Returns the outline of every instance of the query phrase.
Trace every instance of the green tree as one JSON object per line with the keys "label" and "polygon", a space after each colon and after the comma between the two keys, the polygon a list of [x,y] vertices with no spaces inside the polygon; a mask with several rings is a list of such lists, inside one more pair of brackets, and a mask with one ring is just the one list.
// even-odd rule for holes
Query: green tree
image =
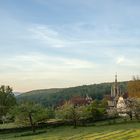
{"label": "green tree", "polygon": [[64,120],[68,120],[73,122],[73,125],[75,129],[77,127],[77,123],[80,118],[81,114],[81,111],[80,111],[78,106],[75,106],[69,102],[67,102],[57,110],[57,114],[58,118],[60,118]]}
{"label": "green tree", "polygon": [[13,114],[14,112],[15,118],[15,122],[19,124],[26,125],[30,125],[31,127],[33,132],[35,132],[35,125],[40,122],[45,121],[49,118],[48,117],[47,110],[45,108],[38,104],[36,104],[32,102],[23,102],[23,103],[15,107],[12,111]]}
{"label": "green tree", "polygon": [[95,120],[103,119],[101,118],[105,117],[106,113],[106,108],[104,107],[104,103],[103,105],[101,101],[94,100],[96,101],[94,101],[89,105],[87,107],[87,113],[88,111],[87,115],[88,113],[89,117],[90,118],[94,121]]}
{"label": "green tree", "polygon": [[108,100],[105,98],[103,98],[100,103],[100,107],[105,108],[109,107],[108,106]]}
{"label": "green tree", "polygon": [[6,118],[6,115],[12,106],[13,107],[16,103],[16,99],[13,93],[12,92],[12,88],[9,86],[4,86],[4,85],[0,87],[0,119],[3,120],[5,120],[2,118]]}

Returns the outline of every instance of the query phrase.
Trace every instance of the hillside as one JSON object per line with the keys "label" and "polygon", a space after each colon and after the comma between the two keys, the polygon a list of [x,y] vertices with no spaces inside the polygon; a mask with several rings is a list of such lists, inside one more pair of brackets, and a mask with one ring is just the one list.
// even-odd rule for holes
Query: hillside
{"label": "hillside", "polygon": [[13,92],[14,95],[17,96],[21,94],[20,92]]}
{"label": "hillside", "polygon": [[23,97],[31,96],[34,95],[35,96],[39,94],[46,94],[59,92],[65,89],[63,88],[54,88],[50,89],[46,89],[34,90],[27,92],[26,92],[20,95]]}
{"label": "hillside", "polygon": [[[112,83],[100,83],[102,84],[85,85],[76,87],[64,88],[45,89],[39,90],[35,90],[21,94],[22,95],[17,96],[17,98],[19,102],[23,100],[28,100],[35,101],[35,102],[43,104],[45,106],[56,106],[65,100],[69,100],[72,97],[77,96],[81,96],[85,97],[87,95],[93,98],[94,99],[101,99],[106,95],[110,95],[110,90]],[[126,92],[126,88],[127,82],[121,82],[119,83],[123,92]]]}

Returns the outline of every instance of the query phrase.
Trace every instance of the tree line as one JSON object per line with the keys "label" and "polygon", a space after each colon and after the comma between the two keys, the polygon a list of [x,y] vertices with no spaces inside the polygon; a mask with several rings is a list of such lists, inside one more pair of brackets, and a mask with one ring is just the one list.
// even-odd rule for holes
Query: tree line
{"label": "tree line", "polygon": [[[10,86],[1,86],[0,89],[0,119],[1,123],[12,122],[14,122],[22,126],[31,126],[32,131],[35,132],[36,128],[36,126],[42,123],[46,123],[50,119],[59,119],[65,122],[67,121],[71,123],[75,128],[80,122],[80,124],[85,125],[92,122],[104,119],[107,119],[111,117],[116,117],[116,112],[113,112],[110,117],[110,115],[107,111],[108,103],[107,104],[107,99],[102,97],[101,99],[95,98],[90,102],[86,104],[73,104],[69,99],[72,95],[68,98],[67,99],[68,95],[65,96],[66,99],[63,103],[63,104],[53,107],[55,106],[47,106],[47,107],[42,104],[40,104],[31,100],[22,100],[21,102],[17,102],[17,101],[14,95]],[[130,113],[135,113],[135,117],[136,119],[140,119],[140,102],[139,98],[140,90],[139,86],[140,80],[138,79],[133,79],[133,81],[128,82],[127,87],[130,99],[129,110]],[[91,89],[86,87],[83,88],[87,91],[90,91]],[[85,97],[85,93],[84,92],[83,97]],[[101,89],[101,85],[97,85],[100,87]],[[72,89],[68,89],[72,91],[74,90]],[[102,86],[105,87],[104,83]],[[62,89],[61,93],[63,91],[65,94],[66,90],[65,93]],[[75,89],[75,91],[77,90],[79,89]],[[53,96],[57,94],[55,92],[55,94]],[[80,95],[82,94],[77,94]],[[77,102],[77,97],[76,99]]]}
{"label": "tree line", "polygon": [[[33,101],[47,107],[56,107],[63,102],[67,100],[67,101],[71,99],[72,97],[77,96],[85,97],[87,95],[91,97],[93,99],[102,100],[106,95],[110,95],[110,91],[112,84],[113,83],[100,83],[102,84],[86,85],[75,87],[60,89],[55,89],[41,90],[37,90],[21,94],[22,95],[17,96],[17,101],[19,102],[24,100],[28,100]],[[127,82],[120,82],[119,84],[121,88],[122,92],[127,92]]]}

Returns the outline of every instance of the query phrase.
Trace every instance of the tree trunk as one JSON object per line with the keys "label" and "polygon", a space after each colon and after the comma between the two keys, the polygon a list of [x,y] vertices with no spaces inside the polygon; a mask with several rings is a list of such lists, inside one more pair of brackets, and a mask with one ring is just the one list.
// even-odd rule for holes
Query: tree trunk
{"label": "tree trunk", "polygon": [[30,123],[33,133],[35,133],[35,129],[32,118],[31,114],[29,112],[29,117]]}
{"label": "tree trunk", "polygon": [[77,126],[77,121],[78,120],[74,119],[74,128],[78,127]]}
{"label": "tree trunk", "polygon": [[130,119],[132,120],[133,116],[131,111],[129,114]]}

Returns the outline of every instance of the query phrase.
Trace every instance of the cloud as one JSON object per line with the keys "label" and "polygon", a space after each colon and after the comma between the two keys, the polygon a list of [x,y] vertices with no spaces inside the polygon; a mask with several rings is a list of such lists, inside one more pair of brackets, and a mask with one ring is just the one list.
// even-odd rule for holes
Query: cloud
{"label": "cloud", "polygon": [[65,47],[65,44],[67,44],[67,41],[60,36],[58,32],[53,30],[46,26],[41,25],[39,26],[34,27],[36,28],[31,28],[28,30],[32,32],[32,35],[34,38],[39,40],[45,44],[48,44],[50,48],[51,47],[55,47],[58,48]]}
{"label": "cloud", "polygon": [[125,56],[121,56],[116,59],[116,64],[130,69],[134,68],[132,69],[136,69],[140,68],[139,62],[139,58],[135,57],[131,58],[132,59],[128,58],[124,57]]}
{"label": "cloud", "polygon": [[122,64],[125,60],[124,56],[119,57],[117,58],[117,62],[115,63],[119,64]]}
{"label": "cloud", "polygon": [[[109,26],[101,26],[90,24],[92,25],[87,24],[83,22],[83,23],[61,26],[59,28],[54,26],[44,25],[34,25],[33,27],[29,28],[29,31],[34,39],[40,41],[40,43],[47,47],[62,48],[77,48],[86,47],[84,48],[91,47],[108,47],[125,46],[123,47],[130,46],[135,46],[140,45],[139,36],[137,35],[133,36],[133,37],[128,35],[125,31],[120,31],[123,30],[119,28],[111,25]],[[88,28],[93,28],[92,31]],[[134,32],[133,30],[132,33]],[[83,27],[84,25],[84,29]],[[112,29],[113,27],[113,31]]]}
{"label": "cloud", "polygon": [[28,90],[35,89],[35,87],[42,88],[52,87],[56,87],[73,86],[78,85],[81,83],[83,83],[82,80],[84,77],[84,82],[87,83],[90,76],[89,71],[96,69],[96,64],[90,61],[88,61],[80,59],[56,56],[49,55],[40,53],[26,53],[28,54],[21,55],[11,56],[7,58],[2,58],[0,61],[0,77],[1,77],[0,81],[2,85],[2,83],[11,85],[15,89],[17,89],[23,91]]}
{"label": "cloud", "polygon": [[[74,69],[91,69],[96,67],[96,64],[92,62],[80,59],[71,58],[67,58],[56,56],[50,56],[46,54],[28,54],[24,55],[19,55],[8,58],[5,58],[5,62],[7,63],[2,63],[3,60],[1,59],[0,63],[1,69],[0,67],[1,72],[3,69],[3,73],[11,72],[11,69],[13,69],[12,73],[13,73],[22,72],[20,73],[26,72],[30,72],[30,73],[34,71],[34,72],[39,73],[43,72],[62,71],[70,71]],[[4,70],[5,68],[5,72]]]}

